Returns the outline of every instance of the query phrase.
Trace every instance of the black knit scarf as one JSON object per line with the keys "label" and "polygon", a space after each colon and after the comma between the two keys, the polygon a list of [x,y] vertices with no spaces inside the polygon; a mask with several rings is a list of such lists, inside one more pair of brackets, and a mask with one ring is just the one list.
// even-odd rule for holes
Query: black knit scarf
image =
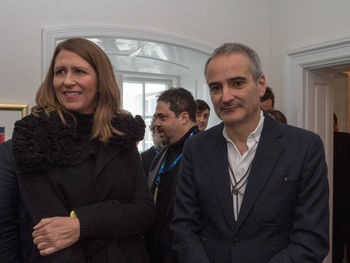
{"label": "black knit scarf", "polygon": [[[58,113],[54,112],[49,117],[42,113],[38,118],[32,114],[15,123],[14,133],[12,138],[14,158],[18,166],[22,171],[29,172],[40,170],[47,170],[53,167],[58,166],[73,165],[82,161],[84,157],[84,149],[81,137],[75,126],[73,118],[68,114],[63,115],[68,124],[67,126],[62,123]],[[143,139],[145,130],[145,125],[143,119],[139,116],[133,117],[127,114],[118,114],[112,121],[112,126],[125,134],[121,136],[114,133],[108,143],[124,149],[134,146],[136,142]]]}

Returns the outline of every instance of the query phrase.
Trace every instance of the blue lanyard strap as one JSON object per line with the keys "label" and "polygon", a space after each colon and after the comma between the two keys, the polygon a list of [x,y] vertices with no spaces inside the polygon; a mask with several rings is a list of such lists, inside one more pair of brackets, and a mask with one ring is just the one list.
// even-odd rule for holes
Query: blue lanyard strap
{"label": "blue lanyard strap", "polygon": [[[165,167],[166,159],[166,157],[165,157],[159,170],[155,181],[154,184],[155,185],[154,192],[153,196],[154,198],[155,203],[157,203],[157,199],[159,187],[160,185],[161,175],[168,171],[169,171],[174,168],[181,159],[183,155],[183,153],[180,153],[172,164],[168,167],[167,171],[164,171]],[[194,134],[194,132],[193,130],[189,136],[190,139]]]}
{"label": "blue lanyard strap", "polygon": [[154,146],[154,149],[157,154],[159,153],[159,150],[157,146]]}
{"label": "blue lanyard strap", "polygon": [[[182,153],[178,155],[174,162],[170,165],[166,171],[164,171],[165,167],[166,159],[165,157],[160,168],[158,172],[158,174],[156,178],[155,183],[158,184],[160,183],[161,175],[173,169],[181,159],[183,155],[183,153]],[[193,130],[189,136],[190,139],[194,134],[194,132]]]}
{"label": "blue lanyard strap", "polygon": [[[179,154],[175,160],[168,168],[166,172],[172,170],[181,159],[183,155],[183,153],[182,153],[180,154]],[[156,182],[158,181],[159,183],[160,179],[160,174],[162,174],[166,171],[164,171],[166,161],[166,157],[163,161],[163,162],[159,170],[157,180],[156,178]],[[159,177],[159,181],[158,179]]]}

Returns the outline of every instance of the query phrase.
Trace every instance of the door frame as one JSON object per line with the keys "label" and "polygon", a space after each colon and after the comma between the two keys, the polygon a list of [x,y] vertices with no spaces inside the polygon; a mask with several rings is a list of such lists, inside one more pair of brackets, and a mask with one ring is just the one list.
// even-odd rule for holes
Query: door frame
{"label": "door frame", "polygon": [[[288,123],[302,128],[307,128],[308,124],[309,112],[308,113],[309,102],[314,98],[308,98],[308,91],[310,88],[308,78],[309,70],[329,67],[349,63],[350,61],[350,38],[345,38],[339,40],[331,41],[304,47],[292,50],[285,51],[283,65],[284,65],[283,76],[283,86],[282,90],[283,94],[283,108],[288,120]],[[333,149],[328,149],[326,155],[328,166],[328,175],[330,191],[330,198],[329,202],[330,206],[330,252],[324,262],[328,263],[332,262],[332,241],[333,201]],[[327,139],[326,145],[333,145],[333,137]]]}
{"label": "door frame", "polygon": [[311,69],[315,69],[344,64],[350,62],[350,38],[346,38],[338,40],[326,42],[319,44],[304,47],[292,50],[285,51],[283,65],[283,86],[282,90],[283,94],[283,108],[288,120],[288,123],[302,128],[306,128],[307,112],[306,110],[308,101],[306,97],[308,85],[305,81],[305,71]]}

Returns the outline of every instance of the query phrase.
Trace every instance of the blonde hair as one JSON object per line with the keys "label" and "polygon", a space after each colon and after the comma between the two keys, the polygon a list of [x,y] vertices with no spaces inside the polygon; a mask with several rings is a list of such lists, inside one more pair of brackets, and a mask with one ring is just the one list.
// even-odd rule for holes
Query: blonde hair
{"label": "blonde hair", "polygon": [[121,113],[120,104],[120,92],[113,69],[113,67],[108,57],[100,47],[91,41],[81,38],[72,38],[67,40],[66,40],[57,45],[49,68],[44,81],[38,90],[36,96],[36,104],[31,110],[32,114],[38,117],[38,113],[44,111],[49,117],[51,112],[57,112],[59,115],[62,122],[67,126],[67,123],[63,116],[63,112],[68,112],[59,102],[55,94],[53,84],[55,60],[60,51],[65,50],[70,51],[75,53],[88,62],[95,71],[97,76],[97,89],[96,108],[93,115],[93,125],[91,138],[97,138],[103,142],[107,142],[111,138],[113,133],[123,135],[123,133],[113,128],[111,122],[113,118],[117,113]]}

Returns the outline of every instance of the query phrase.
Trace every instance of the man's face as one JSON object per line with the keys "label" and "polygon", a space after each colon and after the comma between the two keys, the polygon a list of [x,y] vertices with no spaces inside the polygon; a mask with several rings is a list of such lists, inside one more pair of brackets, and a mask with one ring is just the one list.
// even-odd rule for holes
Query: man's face
{"label": "man's face", "polygon": [[250,60],[246,55],[234,53],[229,55],[221,55],[212,59],[208,65],[206,72],[207,81],[210,89],[211,98],[214,106],[215,111],[219,118],[223,120],[226,125],[231,126],[235,124],[250,124],[255,121],[259,113],[260,107],[260,99],[263,95],[266,89],[265,78],[262,74],[256,83],[254,82],[252,74],[250,70]]}
{"label": "man's face", "polygon": [[180,117],[175,116],[174,112],[169,109],[169,104],[162,101],[157,102],[155,115],[156,117],[155,126],[156,124],[156,130],[158,134],[160,141],[163,145],[171,145],[178,141],[182,136],[181,130],[182,128]]}
{"label": "man's face", "polygon": [[260,108],[263,110],[269,110],[273,109],[273,106],[272,99],[268,99],[264,101],[261,101],[260,104]]}
{"label": "man's face", "polygon": [[206,109],[202,111],[197,111],[196,116],[196,123],[199,129],[199,130],[204,131],[206,128],[208,123],[210,112],[208,109]]}

